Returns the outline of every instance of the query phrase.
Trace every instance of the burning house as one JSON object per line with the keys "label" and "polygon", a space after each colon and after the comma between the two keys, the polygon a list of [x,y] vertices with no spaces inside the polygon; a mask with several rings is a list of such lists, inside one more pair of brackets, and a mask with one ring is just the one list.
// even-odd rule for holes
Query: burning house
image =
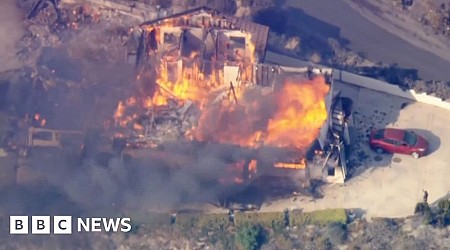
{"label": "burning house", "polygon": [[[137,72],[137,83],[131,96],[118,104],[113,123],[115,137],[125,142],[123,154],[132,157],[170,158],[173,166],[182,167],[192,159],[200,157],[201,151],[192,148],[207,148],[218,151],[228,166],[213,177],[221,184],[243,186],[261,177],[288,178],[300,186],[308,186],[311,179],[339,182],[345,181],[345,146],[349,141],[347,121],[351,114],[350,101],[342,98],[333,90],[332,70],[328,68],[295,68],[263,63],[268,31],[268,27],[224,16],[210,9],[202,8],[144,23],[138,28],[139,46],[134,56]],[[179,155],[167,155],[162,148],[173,142],[181,149]]]}
{"label": "burning house", "polygon": [[[331,182],[344,182],[346,174],[345,149],[349,143],[348,126],[351,115],[351,101],[341,97],[334,87],[331,69],[316,67],[287,67],[265,63],[264,58],[268,33],[268,27],[222,15],[210,9],[202,8],[144,23],[131,30],[132,49],[127,60],[135,65],[135,79],[127,79],[125,84],[118,87],[121,98],[112,114],[102,103],[98,104],[102,116],[82,128],[77,131],[61,126],[65,130],[56,130],[49,116],[36,116],[26,138],[28,147],[64,147],[67,137],[84,137],[83,142],[69,152],[81,152],[81,160],[67,166],[81,166],[82,171],[68,184],[54,177],[51,181],[65,188],[78,187],[80,183],[95,183],[94,187],[103,190],[105,200],[121,200],[126,207],[146,199],[152,204],[167,202],[169,207],[173,208],[188,201],[215,201],[219,198],[232,196],[251,187],[273,189],[285,186],[298,188],[307,187],[313,179]],[[68,190],[73,192],[76,199],[81,199],[78,191]],[[42,176],[48,179],[48,173],[42,170]],[[136,198],[131,203],[129,197]]]}

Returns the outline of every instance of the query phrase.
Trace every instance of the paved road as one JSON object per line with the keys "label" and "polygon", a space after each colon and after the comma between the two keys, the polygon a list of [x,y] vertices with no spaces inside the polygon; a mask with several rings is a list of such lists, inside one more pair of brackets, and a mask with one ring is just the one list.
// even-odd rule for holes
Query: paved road
{"label": "paved road", "polygon": [[418,69],[420,77],[427,80],[446,80],[450,81],[450,75],[448,71],[450,68],[450,61],[447,61],[436,55],[412,45],[401,38],[388,32],[384,29],[371,22],[349,6],[342,0],[288,0],[286,5],[297,8],[301,8],[305,13],[323,21],[327,23],[332,24],[340,28],[340,36],[350,41],[349,48],[355,51],[367,53],[367,57],[372,60],[387,63],[396,63],[401,67]]}

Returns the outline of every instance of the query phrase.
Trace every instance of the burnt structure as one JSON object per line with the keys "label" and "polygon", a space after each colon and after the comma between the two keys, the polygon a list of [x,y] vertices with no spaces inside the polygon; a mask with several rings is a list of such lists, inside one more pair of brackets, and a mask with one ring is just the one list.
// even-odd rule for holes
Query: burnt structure
{"label": "burnt structure", "polygon": [[[303,186],[308,186],[311,179],[317,179],[330,182],[344,182],[346,178],[346,147],[350,142],[348,127],[351,115],[351,100],[343,98],[333,88],[332,69],[307,67],[303,68],[286,67],[263,63],[268,32],[268,27],[222,15],[212,9],[200,8],[190,11],[144,23],[138,28],[139,46],[136,52],[136,67],[139,77],[148,83],[155,82],[156,87],[151,87],[147,101],[151,103],[145,110],[146,116],[132,127],[139,127],[139,132],[124,132],[120,135],[127,138],[129,147],[125,151],[128,156],[141,157],[159,155],[157,147],[169,140],[176,140],[180,143],[191,144],[196,141],[220,144],[237,148],[242,152],[241,160],[231,159],[229,165],[238,170],[231,179],[234,184],[246,185],[261,176],[290,177]],[[193,106],[211,106],[226,100],[237,105],[245,105],[239,101],[239,91],[274,92],[293,80],[300,86],[305,82],[312,82],[313,90],[316,79],[323,79],[327,89],[323,94],[326,115],[314,141],[306,146],[299,147],[295,145],[269,144],[260,141],[246,144],[229,138],[224,140],[218,136],[219,131],[214,130],[211,134],[198,136],[192,134],[189,128],[169,129],[176,132],[168,136],[165,120],[171,120],[169,127],[175,124],[185,124],[186,115]],[[307,119],[302,116],[289,119]],[[157,79],[146,77],[158,75]],[[198,124],[190,124],[195,127],[202,127]],[[310,96],[314,91],[303,94]],[[318,83],[316,88],[324,87]],[[202,96],[208,92],[209,97]],[[125,117],[121,113],[118,118]]]}
{"label": "burnt structure", "polygon": [[[98,159],[95,165],[109,168],[110,158],[122,156],[124,161],[130,161],[127,171],[143,162],[161,163],[148,166],[158,168],[165,175],[169,175],[181,169],[194,172],[191,176],[208,187],[219,188],[219,194],[227,198],[262,180],[275,180],[277,187],[289,182],[299,187],[307,187],[312,179],[333,182],[344,182],[346,177],[345,157],[346,147],[349,143],[348,126],[351,115],[351,101],[342,98],[334,89],[332,69],[316,67],[288,67],[263,63],[268,31],[267,27],[224,16],[210,9],[202,8],[162,19],[144,23],[135,30],[139,46],[135,52],[137,81],[129,87],[137,89],[136,94],[119,103],[113,120],[114,126],[109,126],[102,131],[114,140],[103,141],[96,131],[86,133],[81,152],[84,162],[89,165],[92,159]],[[79,136],[80,132],[31,128],[28,132],[28,147],[63,147],[65,136]],[[205,154],[212,154],[220,166],[215,166],[214,171],[197,168]]]}
{"label": "burnt structure", "polygon": [[139,47],[137,51],[136,66],[140,69],[143,61],[148,60],[148,56],[151,56],[150,51],[165,53],[170,53],[171,50],[176,50],[181,57],[187,57],[194,51],[200,53],[202,61],[211,63],[213,59],[217,63],[228,63],[240,61],[244,58],[255,57],[254,62],[262,62],[264,58],[266,46],[267,38],[269,31],[268,27],[232,17],[221,15],[217,11],[204,7],[202,7],[167,17],[158,19],[141,24],[140,29],[140,34]]}

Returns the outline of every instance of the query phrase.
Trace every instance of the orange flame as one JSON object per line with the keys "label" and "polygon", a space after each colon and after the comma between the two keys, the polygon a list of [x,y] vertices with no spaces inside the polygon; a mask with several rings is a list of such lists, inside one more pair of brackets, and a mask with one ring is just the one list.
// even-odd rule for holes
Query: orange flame
{"label": "orange flame", "polygon": [[123,117],[125,110],[125,106],[123,102],[121,100],[118,104],[118,106],[114,115],[114,117],[116,120],[117,121],[121,118]]}
{"label": "orange flame", "polygon": [[325,82],[324,77],[318,77],[313,80],[300,84],[290,81],[287,82],[281,92],[277,97],[278,110],[274,117],[269,122],[267,129],[266,143],[275,146],[282,147],[293,146],[297,148],[307,148],[317,138],[320,129],[327,118],[327,114],[324,99],[329,90],[329,86]]}
{"label": "orange flame", "polygon": [[306,164],[305,159],[301,159],[299,163],[289,163],[279,162],[274,164],[275,167],[278,168],[295,169],[304,169],[306,168]]}
{"label": "orange flame", "polygon": [[325,105],[325,97],[329,90],[329,85],[326,84],[323,77],[314,78],[316,79],[297,82],[290,80],[285,83],[279,91],[274,92],[270,98],[260,96],[255,100],[245,100],[246,93],[239,96],[243,100],[238,101],[243,105],[233,105],[225,104],[218,108],[212,108],[205,111],[200,118],[198,127],[193,132],[197,140],[204,141],[214,141],[222,143],[231,143],[247,147],[257,147],[263,145],[267,145],[279,147],[292,147],[300,149],[306,149],[317,137],[321,128],[327,117],[327,113]]}
{"label": "orange flame", "polygon": [[44,127],[46,124],[46,119],[42,118],[42,117],[39,113],[35,113],[34,118],[35,121],[42,127]]}
{"label": "orange flame", "polygon": [[[157,75],[153,90],[144,90],[144,95],[134,96],[124,101],[119,102],[114,117],[117,125],[143,131],[142,125],[134,120],[143,114],[145,110],[161,107],[171,107],[175,104],[181,106],[188,100],[192,101],[201,111],[197,124],[185,134],[185,138],[203,141],[213,141],[221,143],[228,143],[248,147],[256,147],[265,145],[279,147],[293,147],[299,149],[304,149],[311,145],[318,135],[321,128],[327,117],[327,112],[325,106],[325,98],[329,91],[329,86],[325,82],[324,77],[319,76],[311,80],[289,78],[278,85],[279,89],[274,90],[271,94],[267,95],[260,93],[255,96],[254,89],[244,88],[242,84],[252,80],[253,68],[257,60],[256,55],[256,47],[249,33],[245,33],[245,50],[239,49],[230,64],[239,66],[239,78],[236,85],[231,87],[224,80],[224,69],[214,62],[217,58],[213,57],[211,63],[212,67],[211,72],[205,70],[201,51],[193,51],[190,55],[180,57],[181,51],[160,54],[154,70]],[[163,41],[162,28],[177,25],[185,25],[186,20],[182,18],[164,21],[156,26],[142,27],[148,31],[154,31],[159,46]],[[251,161],[250,166],[252,174],[256,173],[256,161]],[[141,81],[147,80],[140,74],[136,77]],[[228,94],[223,96],[222,92],[228,89]]]}
{"label": "orange flame", "polygon": [[249,167],[249,178],[252,178],[257,172],[257,161],[255,160],[251,160],[248,167]]}
{"label": "orange flame", "polygon": [[[135,96],[123,101],[119,102],[114,115],[114,119],[117,125],[123,127],[130,125],[132,122],[130,112],[137,113],[134,107],[140,106],[141,110],[149,109],[153,107],[166,106],[172,103],[176,103],[182,106],[185,101],[190,100],[202,109],[210,100],[212,92],[224,86],[224,72],[222,68],[216,70],[213,57],[211,63],[213,72],[206,74],[204,72],[201,55],[199,51],[192,51],[189,56],[179,58],[172,53],[163,54],[156,66],[157,77],[154,91],[146,93],[140,97]],[[256,61],[255,54],[255,46],[251,40],[251,35],[245,32],[246,45],[245,57],[240,58],[241,61],[234,62],[240,67],[241,77],[244,80],[249,80],[253,69],[253,65]],[[168,19],[157,26],[143,26],[148,32],[155,31],[156,39],[157,44],[161,44],[162,40],[161,29],[165,27],[171,27],[185,22],[187,20],[172,20]],[[140,73],[136,80],[144,80]],[[239,95],[239,90],[236,85],[235,92]]]}
{"label": "orange flame", "polygon": [[133,124],[133,129],[136,130],[142,130],[145,128],[141,125],[136,123]]}

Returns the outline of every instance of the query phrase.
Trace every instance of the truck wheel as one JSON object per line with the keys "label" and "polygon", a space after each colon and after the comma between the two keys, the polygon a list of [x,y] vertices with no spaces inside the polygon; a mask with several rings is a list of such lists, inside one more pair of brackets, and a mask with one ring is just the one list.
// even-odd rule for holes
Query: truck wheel
{"label": "truck wheel", "polygon": [[411,155],[414,159],[418,159],[420,157],[418,153],[417,152],[413,152],[412,154],[411,152]]}
{"label": "truck wheel", "polygon": [[375,148],[375,152],[378,154],[383,154],[384,152],[385,151],[381,148]]}

